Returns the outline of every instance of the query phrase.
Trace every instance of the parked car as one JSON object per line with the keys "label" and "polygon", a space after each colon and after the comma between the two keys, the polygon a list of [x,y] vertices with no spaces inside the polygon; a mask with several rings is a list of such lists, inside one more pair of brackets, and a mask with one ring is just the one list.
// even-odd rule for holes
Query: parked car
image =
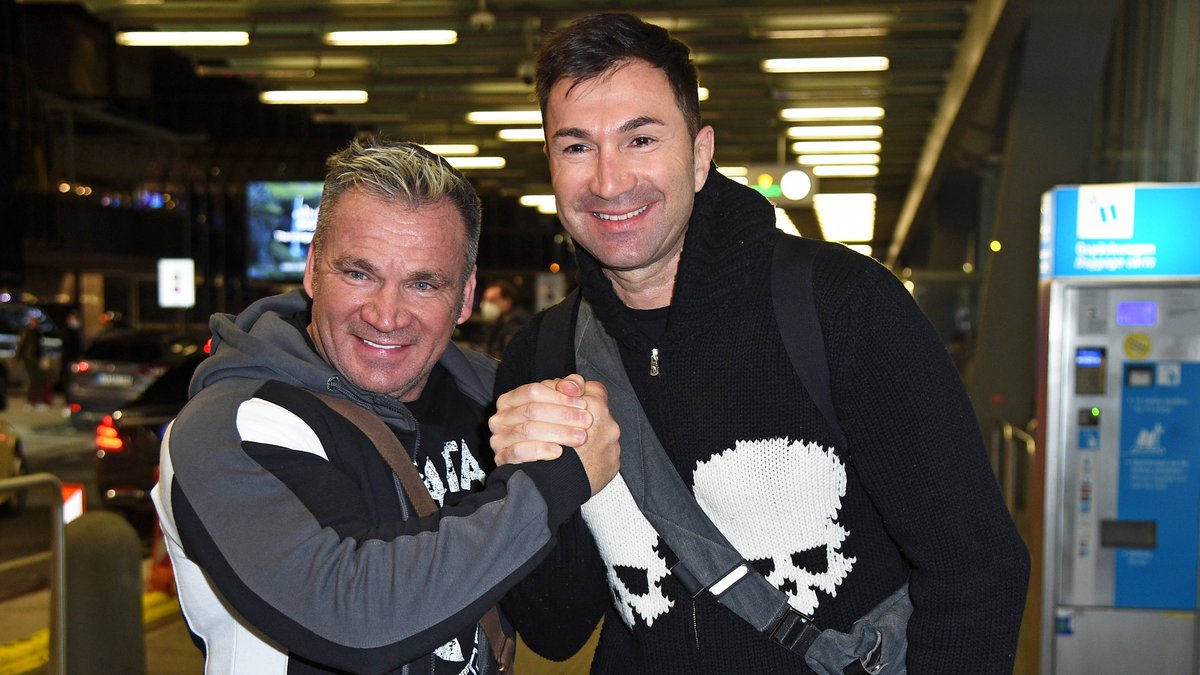
{"label": "parked car", "polygon": [[151,531],[154,515],[149,492],[157,480],[160,443],[166,427],[186,403],[189,383],[196,368],[206,355],[202,351],[189,355],[168,369],[135,399],[102,419],[95,429],[96,457],[96,484],[103,506],[121,513],[144,535]]}
{"label": "parked car", "polygon": [[96,338],[84,351],[80,359],[72,364],[66,396],[72,424],[79,428],[89,428],[117,409],[135,399],[169,368],[202,351],[208,339],[208,333],[180,333],[151,330],[115,329]]}
{"label": "parked car", "polygon": [[38,326],[43,357],[49,367],[48,372],[53,380],[57,380],[61,362],[63,341],[59,328],[46,312],[38,307],[16,302],[0,302],[0,398],[12,387],[27,384],[28,378],[24,367],[16,356],[21,334],[30,317],[35,317],[40,321]]}
{"label": "parked car", "polygon": [[[26,475],[28,471],[28,465],[23,449],[21,439],[16,429],[0,417],[0,480]],[[24,509],[26,501],[26,491],[21,491],[0,493],[0,513],[17,513]],[[4,410],[2,399],[0,400],[0,411]]]}

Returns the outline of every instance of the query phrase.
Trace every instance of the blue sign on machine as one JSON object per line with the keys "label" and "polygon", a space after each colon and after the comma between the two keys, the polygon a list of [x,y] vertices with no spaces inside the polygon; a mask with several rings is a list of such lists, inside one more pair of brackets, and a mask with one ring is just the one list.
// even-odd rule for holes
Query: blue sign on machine
{"label": "blue sign on machine", "polygon": [[1200,277],[1200,256],[1194,255],[1194,214],[1200,211],[1200,184],[1112,184],[1057,187],[1046,194],[1043,209],[1040,273],[1041,277]]}
{"label": "blue sign on machine", "polygon": [[1121,412],[1120,453],[1117,520],[1112,523],[1113,538],[1125,542],[1115,544],[1115,607],[1195,610],[1197,593],[1198,533],[1200,529],[1200,363],[1166,361],[1126,363]]}

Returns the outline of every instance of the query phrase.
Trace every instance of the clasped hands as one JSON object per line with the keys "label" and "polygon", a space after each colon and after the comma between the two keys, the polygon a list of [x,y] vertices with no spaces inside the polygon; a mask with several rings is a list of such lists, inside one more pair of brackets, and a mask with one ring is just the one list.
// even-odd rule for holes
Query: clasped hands
{"label": "clasped hands", "polygon": [[575,448],[587,474],[593,496],[617,474],[620,460],[619,427],[609,410],[607,389],[599,381],[586,381],[581,375],[573,374],[566,377],[527,384],[500,396],[496,403],[496,411],[489,420],[491,443],[497,465],[555,459],[561,455],[563,446]]}

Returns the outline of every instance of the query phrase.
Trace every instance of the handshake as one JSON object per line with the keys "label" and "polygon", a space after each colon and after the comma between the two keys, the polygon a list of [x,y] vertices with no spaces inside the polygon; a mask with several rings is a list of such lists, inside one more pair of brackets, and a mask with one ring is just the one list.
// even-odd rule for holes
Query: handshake
{"label": "handshake", "polygon": [[618,472],[620,463],[620,430],[608,407],[608,390],[599,381],[585,381],[581,375],[573,374],[564,378],[526,384],[499,397],[496,403],[496,411],[489,420],[492,447],[497,465],[555,459],[561,455],[563,446],[575,448],[587,474],[593,495],[600,491]]}

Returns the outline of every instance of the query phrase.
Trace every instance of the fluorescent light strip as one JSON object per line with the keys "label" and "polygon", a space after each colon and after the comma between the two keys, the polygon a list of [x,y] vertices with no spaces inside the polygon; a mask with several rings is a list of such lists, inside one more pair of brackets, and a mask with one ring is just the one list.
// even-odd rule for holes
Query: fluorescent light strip
{"label": "fluorescent light strip", "polygon": [[797,163],[808,166],[825,165],[848,165],[852,164],[863,165],[877,165],[881,161],[878,154],[806,154],[797,157]]}
{"label": "fluorescent light strip", "polygon": [[421,45],[448,45],[457,43],[457,32],[453,30],[370,30],[366,31],[333,31],[325,33],[323,37],[325,43],[334,46],[398,46]]}
{"label": "fluorescent light strip", "polygon": [[505,141],[514,142],[544,142],[544,130],[540,127],[535,128],[508,128],[499,130],[498,134],[498,138]]}
{"label": "fluorescent light strip", "polygon": [[368,102],[368,93],[363,90],[275,90],[260,92],[259,101],[269,104],[362,104]]}
{"label": "fluorescent light strip", "polygon": [[821,165],[811,167],[814,175],[825,178],[832,177],[873,177],[878,175],[880,169],[876,166],[868,165]]}
{"label": "fluorescent light strip", "polygon": [[882,127],[878,125],[835,125],[831,126],[808,126],[788,127],[787,136],[793,139],[874,139],[882,137]]}
{"label": "fluorescent light strip", "polygon": [[873,236],[875,215],[876,195],[868,193],[852,193],[848,194],[822,193],[813,196],[813,208],[825,239],[829,241],[850,242],[870,241]]}
{"label": "fluorescent light strip", "polygon": [[768,39],[813,39],[867,37],[880,37],[888,35],[888,29],[884,28],[827,28],[821,29],[771,30],[758,33],[757,37]]}
{"label": "fluorescent light strip", "polygon": [[852,153],[877,153],[881,151],[881,142],[873,140],[848,141],[797,141],[791,145],[792,151],[798,154],[807,153],[839,153],[843,152]]}
{"label": "fluorescent light strip", "polygon": [[784,209],[775,206],[776,228],[793,236],[801,236],[794,223]]}
{"label": "fluorescent light strip", "polygon": [[891,63],[887,57],[877,56],[865,57],[829,57],[768,59],[763,61],[761,65],[763,71],[769,73],[804,73],[827,72],[870,72],[885,71],[889,69]]}
{"label": "fluorescent light strip", "polygon": [[460,170],[479,169],[501,169],[505,167],[506,163],[505,158],[497,156],[476,156],[474,157],[447,157],[446,160],[450,165]]}
{"label": "fluorescent light strip", "polygon": [[469,112],[466,117],[466,121],[473,124],[542,124],[541,114],[539,110],[516,110],[514,111],[479,111]]}
{"label": "fluorescent light strip", "polygon": [[123,31],[117,33],[115,37],[117,43],[126,46],[244,46],[249,44],[249,34],[244,31]]}
{"label": "fluorescent light strip", "polygon": [[423,144],[422,147],[431,152],[446,157],[469,156],[478,155],[479,147],[474,144]]}
{"label": "fluorescent light strip", "polygon": [[532,194],[519,197],[519,204],[523,206],[535,208],[541,213],[546,214],[553,214],[557,212],[555,196],[551,194],[547,195],[534,195]]}
{"label": "fluorescent light strip", "polygon": [[237,58],[230,61],[231,67],[241,70],[286,69],[302,68],[307,69],[346,69],[350,70],[365,69],[371,65],[371,59],[367,57],[325,53],[325,54],[291,55],[274,55],[257,58]]}
{"label": "fluorescent light strip", "polygon": [[716,168],[720,173],[729,178],[738,177],[744,177],[748,175],[748,167],[742,166],[720,166]]}
{"label": "fluorescent light strip", "polygon": [[321,123],[372,124],[395,123],[407,122],[411,119],[411,115],[403,113],[355,113],[339,112],[333,113],[317,112],[312,115],[313,121]]}
{"label": "fluorescent light strip", "polygon": [[781,111],[780,116],[783,121],[813,121],[858,120],[878,120],[884,117],[885,112],[882,107],[872,106],[859,106],[857,107],[814,107],[788,108]]}

